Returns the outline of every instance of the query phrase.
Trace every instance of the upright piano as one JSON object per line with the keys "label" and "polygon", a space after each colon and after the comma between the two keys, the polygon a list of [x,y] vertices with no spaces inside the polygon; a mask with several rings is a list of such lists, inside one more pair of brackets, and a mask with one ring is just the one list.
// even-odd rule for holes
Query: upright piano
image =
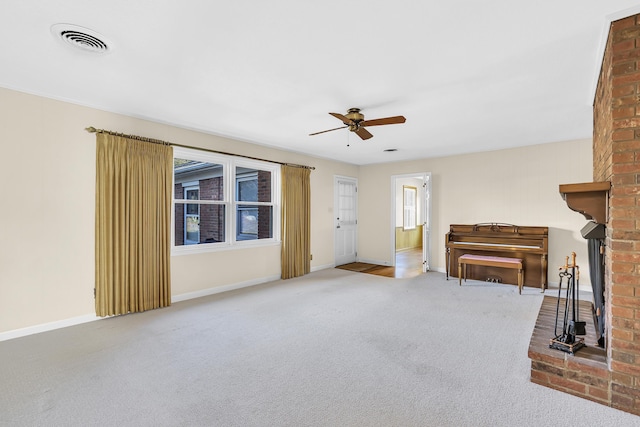
{"label": "upright piano", "polygon": [[[446,277],[458,277],[458,258],[465,254],[518,258],[523,259],[524,277],[524,286],[537,287],[544,291],[547,287],[548,264],[548,227],[528,226],[520,226],[509,224],[495,223],[468,224],[452,224],[445,238],[446,254]],[[494,267],[475,266],[467,272],[467,278],[481,281],[494,280],[506,283],[517,283],[517,272],[513,270],[507,270]]]}

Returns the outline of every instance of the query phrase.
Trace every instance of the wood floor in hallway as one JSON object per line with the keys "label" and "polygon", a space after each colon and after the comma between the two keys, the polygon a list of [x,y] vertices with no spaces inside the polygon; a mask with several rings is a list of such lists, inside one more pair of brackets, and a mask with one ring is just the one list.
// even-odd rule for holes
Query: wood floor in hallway
{"label": "wood floor in hallway", "polygon": [[338,266],[336,268],[352,271],[388,277],[399,278],[411,278],[422,274],[422,248],[415,248],[396,252],[396,267],[357,262]]}

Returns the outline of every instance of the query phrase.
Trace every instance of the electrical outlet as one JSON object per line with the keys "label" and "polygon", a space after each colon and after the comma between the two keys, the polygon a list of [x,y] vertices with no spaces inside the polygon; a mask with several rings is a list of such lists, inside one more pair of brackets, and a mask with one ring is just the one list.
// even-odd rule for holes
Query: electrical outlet
{"label": "electrical outlet", "polygon": [[313,254],[310,255],[310,260],[313,260]]}

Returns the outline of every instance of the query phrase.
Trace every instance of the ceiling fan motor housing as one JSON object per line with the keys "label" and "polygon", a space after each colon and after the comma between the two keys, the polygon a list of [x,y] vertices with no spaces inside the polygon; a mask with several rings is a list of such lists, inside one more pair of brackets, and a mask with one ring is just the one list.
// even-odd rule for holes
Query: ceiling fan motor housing
{"label": "ceiling fan motor housing", "polygon": [[[364,120],[364,115],[360,113],[360,109],[358,108],[352,108],[348,110],[348,112],[345,117],[346,117],[357,124],[360,122]],[[344,123],[347,124],[349,123]]]}

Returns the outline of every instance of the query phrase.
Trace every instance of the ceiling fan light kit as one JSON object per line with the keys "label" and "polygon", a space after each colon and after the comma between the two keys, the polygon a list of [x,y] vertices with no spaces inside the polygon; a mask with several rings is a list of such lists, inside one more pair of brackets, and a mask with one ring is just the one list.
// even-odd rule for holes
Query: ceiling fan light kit
{"label": "ceiling fan light kit", "polygon": [[343,122],[344,126],[336,128],[313,133],[310,136],[316,135],[340,129],[349,128],[350,131],[356,133],[362,140],[366,140],[374,136],[364,127],[370,126],[374,126],[405,123],[406,120],[404,116],[395,116],[370,120],[364,120],[364,115],[361,113],[359,108],[350,108],[345,116],[339,113],[328,113]]}

